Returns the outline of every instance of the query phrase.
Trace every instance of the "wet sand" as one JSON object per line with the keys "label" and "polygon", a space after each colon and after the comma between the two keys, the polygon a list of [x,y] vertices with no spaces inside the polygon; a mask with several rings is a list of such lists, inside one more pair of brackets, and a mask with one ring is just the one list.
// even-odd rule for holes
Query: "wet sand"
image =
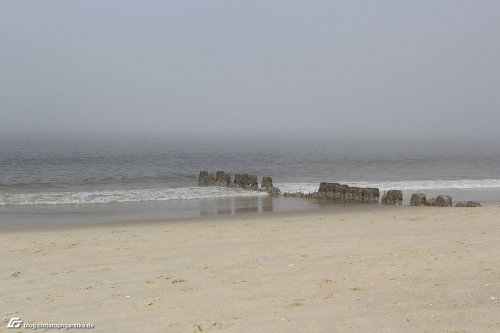
{"label": "wet sand", "polygon": [[320,209],[295,213],[217,216],[171,221],[102,224],[93,226],[54,227],[46,229],[3,230],[0,235],[0,273],[1,315],[6,318],[19,317],[26,322],[94,323],[98,332],[144,331],[149,332],[500,332],[500,204],[489,204],[481,208],[392,207],[360,209]]}

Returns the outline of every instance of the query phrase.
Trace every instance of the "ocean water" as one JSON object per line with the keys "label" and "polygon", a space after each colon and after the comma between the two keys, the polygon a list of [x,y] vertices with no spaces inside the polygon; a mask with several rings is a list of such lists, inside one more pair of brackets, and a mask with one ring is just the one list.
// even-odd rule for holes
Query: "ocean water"
{"label": "ocean water", "polygon": [[[500,149],[497,142],[444,140],[369,140],[328,139],[320,140],[298,139],[229,139],[223,140],[96,137],[24,138],[2,138],[0,148],[0,225],[22,216],[41,221],[44,212],[57,213],[85,212],[89,214],[97,212],[121,211],[125,214],[152,209],[161,213],[153,216],[160,218],[179,210],[189,211],[191,215],[204,215],[203,205],[224,201],[229,208],[211,209],[235,213],[244,198],[262,197],[255,202],[263,201],[266,194],[243,190],[196,186],[199,170],[222,170],[232,173],[244,172],[273,177],[274,183],[284,191],[313,192],[321,181],[337,182],[358,186],[378,187],[382,190],[401,189],[408,193],[418,191],[431,194],[440,193],[452,193],[459,199],[482,200],[500,200]],[[295,201],[285,205],[280,198],[276,203],[275,210],[285,210],[303,205]],[[263,211],[266,204],[260,204],[256,211]]]}

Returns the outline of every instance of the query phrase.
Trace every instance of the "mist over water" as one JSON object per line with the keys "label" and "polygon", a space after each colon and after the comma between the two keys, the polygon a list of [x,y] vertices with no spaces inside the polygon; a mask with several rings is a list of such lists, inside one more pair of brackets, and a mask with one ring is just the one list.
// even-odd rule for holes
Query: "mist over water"
{"label": "mist over water", "polygon": [[452,2],[392,1],[331,2],[325,1],[257,1],[245,2],[177,1],[127,2],[110,0],[105,2],[79,1],[0,1],[0,68],[0,225],[16,216],[49,223],[62,211],[62,222],[84,213],[80,219],[122,211],[115,219],[146,216],[191,216],[208,212],[277,211],[305,205],[309,202],[233,189],[197,187],[198,171],[209,170],[270,176],[283,191],[314,191],[322,181],[390,189],[445,194],[457,193],[457,198],[500,200],[500,130],[500,97],[500,32],[498,16],[500,2],[456,0]]}

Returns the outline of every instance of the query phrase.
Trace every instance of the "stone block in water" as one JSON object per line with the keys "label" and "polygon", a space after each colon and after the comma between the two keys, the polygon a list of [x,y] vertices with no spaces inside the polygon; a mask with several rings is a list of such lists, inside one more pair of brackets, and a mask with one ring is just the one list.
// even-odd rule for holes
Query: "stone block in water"
{"label": "stone block in water", "polygon": [[266,188],[273,187],[272,177],[264,176],[262,179],[261,184],[261,188]]}
{"label": "stone block in water", "polygon": [[362,192],[362,201],[363,203],[372,204],[378,204],[379,202],[379,189],[377,188],[364,188]]}
{"label": "stone block in water", "polygon": [[199,175],[198,184],[200,186],[210,186],[215,184],[215,178],[213,174],[214,173],[210,173],[207,171],[200,171]]}
{"label": "stone block in water", "polygon": [[231,175],[222,171],[217,171],[216,173],[215,180],[215,184],[219,186],[226,187],[230,187],[231,185]]}
{"label": "stone block in water", "polygon": [[381,202],[382,204],[387,205],[402,205],[403,197],[402,191],[400,190],[387,190],[382,197]]}
{"label": "stone block in water", "polygon": [[363,197],[362,193],[363,189],[358,187],[346,187],[344,191],[344,203],[347,204],[358,204],[363,202]]}
{"label": "stone block in water", "polygon": [[426,195],[423,193],[413,193],[410,200],[410,206],[428,206],[430,205],[428,201],[427,200]]}
{"label": "stone block in water", "polygon": [[258,189],[257,175],[241,174],[235,174],[234,179],[234,186],[246,189]]}
{"label": "stone block in water", "polygon": [[452,198],[449,196],[444,195],[440,195],[436,197],[435,206],[438,207],[451,207],[452,205]]}

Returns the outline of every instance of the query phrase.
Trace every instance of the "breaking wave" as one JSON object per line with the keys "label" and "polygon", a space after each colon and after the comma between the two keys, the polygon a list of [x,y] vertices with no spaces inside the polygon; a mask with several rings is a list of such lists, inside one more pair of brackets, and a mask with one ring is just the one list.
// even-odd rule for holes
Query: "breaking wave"
{"label": "breaking wave", "polygon": [[[200,187],[194,186],[190,187],[144,189],[114,190],[84,191],[64,191],[17,193],[0,193],[0,206],[21,205],[50,205],[85,204],[131,203],[135,202],[204,199],[212,199],[232,197],[241,197],[264,196],[268,193],[231,188],[213,187]],[[362,187],[375,187],[383,191],[391,189],[410,190],[473,189],[477,190],[484,189],[500,189],[500,179],[483,179],[481,180],[435,180],[413,181],[374,181],[366,182],[338,181],[338,183]],[[280,188],[282,192],[315,192],[318,188],[320,183],[276,183],[275,185]]]}
{"label": "breaking wave", "polygon": [[208,199],[232,197],[241,197],[262,196],[269,195],[264,192],[259,192],[240,189],[213,187],[185,187],[181,188],[144,189],[124,190],[92,191],[71,192],[69,191],[63,192],[18,193],[0,193],[0,206],[17,205],[53,205],[76,204],[96,204],[119,203],[126,203],[152,201],[184,200],[195,199]]}

